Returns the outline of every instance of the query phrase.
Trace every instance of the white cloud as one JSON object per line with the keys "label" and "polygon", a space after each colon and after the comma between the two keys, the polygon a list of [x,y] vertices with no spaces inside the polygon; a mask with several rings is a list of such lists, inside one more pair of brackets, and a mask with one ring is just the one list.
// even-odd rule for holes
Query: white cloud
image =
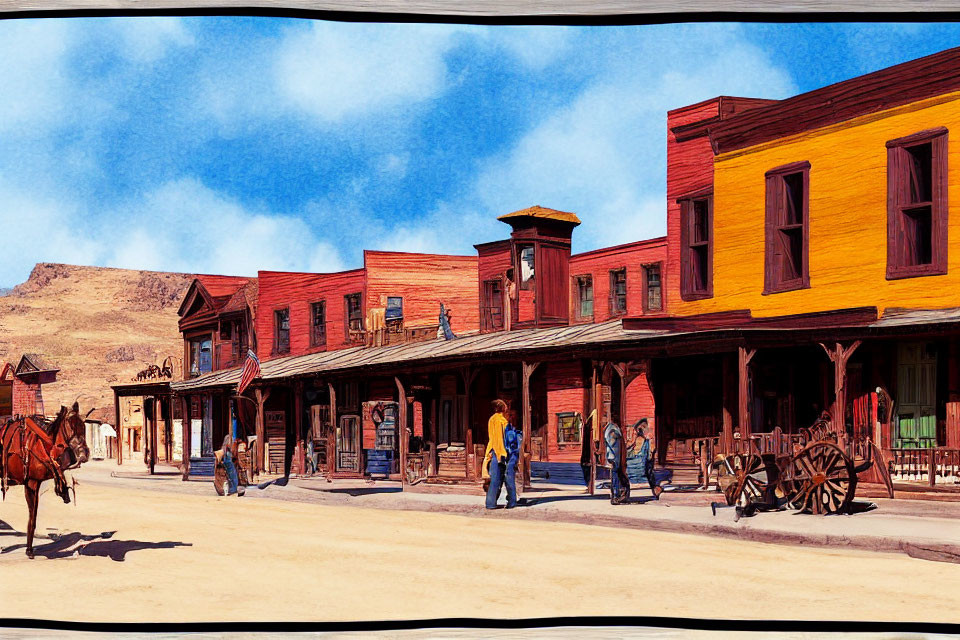
{"label": "white cloud", "polygon": [[195,42],[195,38],[181,18],[171,17],[133,17],[134,18],[113,18],[110,23],[119,39],[123,55],[136,62],[151,63],[165,57],[170,50],[193,46]]}
{"label": "white cloud", "polygon": [[514,56],[528,68],[540,70],[569,51],[572,31],[570,27],[552,26],[502,26],[488,28],[478,33]]}
{"label": "white cloud", "polygon": [[343,266],[338,252],[332,245],[317,238],[312,229],[300,217],[248,210],[242,204],[207,187],[195,179],[186,178],[169,182],[124,207],[127,225],[116,233],[117,252],[107,260],[111,266],[130,268],[244,275],[255,275],[258,270],[340,270]]}
{"label": "white cloud", "polygon": [[621,50],[573,100],[533,126],[509,151],[481,162],[474,182],[457,201],[442,204],[434,215],[404,231],[415,238],[433,234],[433,247],[460,247],[463,243],[458,234],[443,235],[439,220],[450,220],[450,212],[472,211],[465,224],[456,223],[457,231],[474,231],[473,242],[503,237],[506,231],[487,222],[497,215],[536,204],[576,212],[585,223],[574,233],[576,251],[665,234],[666,111],[720,94],[783,98],[797,91],[787,72],[775,66],[762,51],[747,42],[737,28],[716,28],[711,25],[669,28],[637,33],[639,39],[631,50]]}
{"label": "white cloud", "polygon": [[308,29],[291,30],[280,43],[276,65],[276,78],[279,95],[288,105],[325,123],[336,123],[346,119],[370,115],[405,104],[421,102],[442,93],[446,85],[447,70],[443,57],[453,44],[456,29],[440,25],[374,25],[313,22]]}
{"label": "white cloud", "polygon": [[0,282],[10,285],[23,281],[36,262],[57,262],[79,264],[90,264],[97,258],[98,246],[78,223],[81,217],[75,209],[56,200],[39,194],[33,189],[26,189],[21,186],[0,182],[0,230],[6,250],[0,264]]}
{"label": "white cloud", "polygon": [[58,123],[68,111],[71,101],[67,91],[69,81],[65,74],[64,58],[70,43],[70,32],[66,24],[58,20],[2,20],[0,26],[0,133],[21,133],[34,127],[46,127]]}

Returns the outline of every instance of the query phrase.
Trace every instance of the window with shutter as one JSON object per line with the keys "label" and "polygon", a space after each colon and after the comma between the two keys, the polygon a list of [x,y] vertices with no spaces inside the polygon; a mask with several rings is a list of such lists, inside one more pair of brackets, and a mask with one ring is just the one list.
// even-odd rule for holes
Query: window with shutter
{"label": "window with shutter", "polygon": [[663,307],[662,302],[662,263],[656,263],[654,264],[644,265],[643,311],[646,312],[662,311]]}
{"label": "window with shutter", "polygon": [[591,275],[579,275],[574,278],[576,285],[577,297],[576,310],[578,319],[593,319],[593,284]]}
{"label": "window with shutter", "polygon": [[948,133],[945,128],[937,128],[887,142],[888,174],[887,249],[887,279],[946,274],[947,270],[947,149]]}
{"label": "window with shutter", "polygon": [[688,301],[713,297],[713,214],[712,193],[692,197],[682,198],[677,201],[681,206],[681,299]]}
{"label": "window with shutter", "polygon": [[503,299],[502,282],[500,278],[483,281],[483,306],[481,310],[481,329],[484,331],[494,331],[502,329],[504,324],[503,311]]}
{"label": "window with shutter", "polygon": [[311,305],[311,346],[320,346],[325,345],[326,337],[325,301],[316,302]]}
{"label": "window with shutter", "polygon": [[360,293],[355,293],[344,296],[345,316],[345,335],[347,342],[355,343],[362,342],[364,338],[364,321]]}
{"label": "window with shutter", "polygon": [[627,303],[626,269],[620,268],[609,272],[610,278],[609,301],[609,309],[611,315],[621,315],[626,313]]}
{"label": "window with shutter", "polygon": [[279,354],[289,353],[290,347],[289,308],[279,309],[274,311],[274,353]]}
{"label": "window with shutter", "polygon": [[810,163],[804,161],[779,167],[766,172],[765,261],[764,295],[809,287],[809,181]]}

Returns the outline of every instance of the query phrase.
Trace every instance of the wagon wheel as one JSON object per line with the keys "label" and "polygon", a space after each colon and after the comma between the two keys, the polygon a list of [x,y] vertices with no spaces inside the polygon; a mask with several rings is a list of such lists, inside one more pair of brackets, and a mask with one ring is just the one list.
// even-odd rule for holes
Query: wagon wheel
{"label": "wagon wheel", "polygon": [[213,481],[215,490],[220,497],[225,495],[228,482],[226,468],[218,462],[215,467]]}
{"label": "wagon wheel", "polygon": [[761,457],[753,454],[734,454],[714,463],[718,470],[718,484],[724,494],[727,504],[731,506],[736,505],[745,506],[761,497],[766,486],[765,482],[767,477],[765,466]]}
{"label": "wagon wheel", "polygon": [[852,461],[837,445],[826,441],[821,441],[810,444],[792,458],[787,466],[784,485],[790,496],[790,502],[802,512],[820,514],[846,512],[855,494],[857,480]]}

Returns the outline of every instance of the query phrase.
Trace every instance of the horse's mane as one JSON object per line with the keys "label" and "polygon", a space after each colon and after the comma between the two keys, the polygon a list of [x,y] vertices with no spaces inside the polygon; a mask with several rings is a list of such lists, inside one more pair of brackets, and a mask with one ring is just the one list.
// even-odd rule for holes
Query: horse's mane
{"label": "horse's mane", "polygon": [[56,417],[53,421],[44,425],[44,429],[48,435],[53,436],[56,434],[62,423],[67,413],[67,407],[62,406]]}

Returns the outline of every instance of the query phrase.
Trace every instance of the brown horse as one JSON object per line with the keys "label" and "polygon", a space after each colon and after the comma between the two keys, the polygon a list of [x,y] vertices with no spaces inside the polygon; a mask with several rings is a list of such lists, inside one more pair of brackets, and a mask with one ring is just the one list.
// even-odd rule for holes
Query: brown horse
{"label": "brown horse", "polygon": [[4,498],[8,484],[23,485],[29,513],[26,550],[27,556],[32,559],[34,555],[33,544],[41,483],[52,478],[55,484],[55,491],[66,503],[70,502],[69,489],[64,472],[78,466],[89,459],[89,451],[86,444],[84,422],[79,413],[79,405],[75,402],[70,410],[62,406],[55,420],[44,427],[31,417],[12,419],[0,428],[0,485]]}

